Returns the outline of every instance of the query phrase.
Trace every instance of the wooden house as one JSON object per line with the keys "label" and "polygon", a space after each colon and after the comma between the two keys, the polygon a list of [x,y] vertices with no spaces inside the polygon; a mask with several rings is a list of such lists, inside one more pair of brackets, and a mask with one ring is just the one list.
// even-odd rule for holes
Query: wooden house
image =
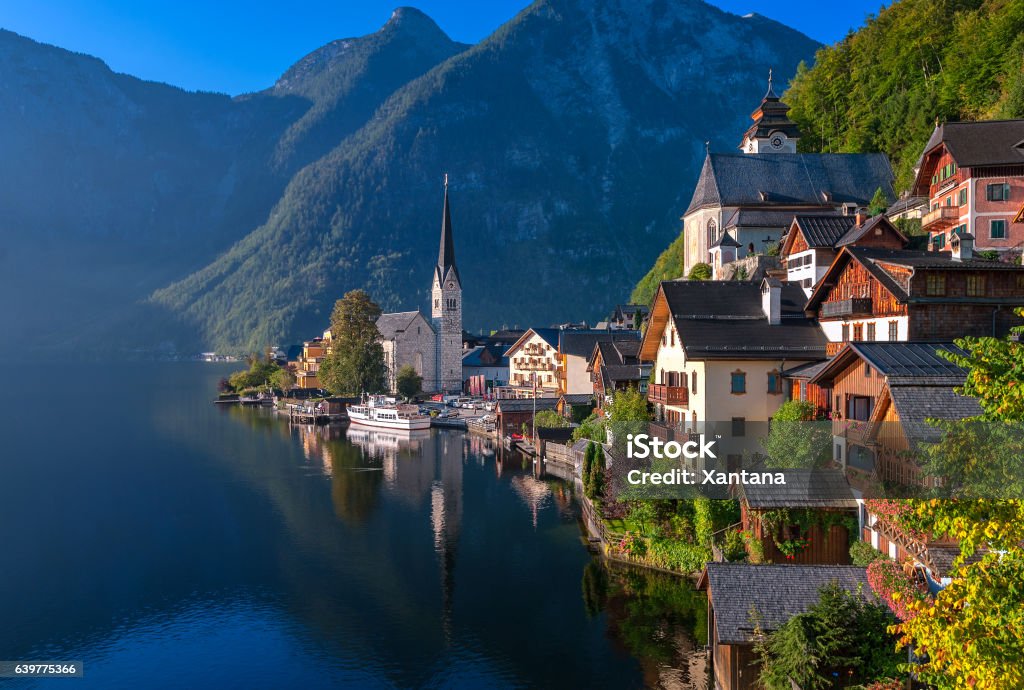
{"label": "wooden house", "polygon": [[557,408],[559,397],[539,397],[535,399],[504,399],[497,401],[495,408],[496,420],[496,428],[502,436],[523,432],[524,425],[529,428],[532,424],[535,411],[553,410]]}
{"label": "wooden house", "polygon": [[634,388],[646,395],[652,364],[639,361],[640,340],[615,340],[597,342],[587,362],[587,371],[590,375],[593,388],[593,397],[599,410],[611,401],[615,391]]}
{"label": "wooden house", "polygon": [[833,582],[851,593],[875,600],[867,580],[865,568],[846,565],[799,565],[727,563],[708,563],[698,582],[698,589],[706,591],[708,599],[708,639],[711,652],[715,690],[760,690],[760,658],[755,648],[760,636],[777,630],[792,617],[805,612],[820,599],[820,589]]}
{"label": "wooden house", "polygon": [[969,236],[963,236],[952,254],[846,246],[839,253],[813,291],[806,305],[807,315],[816,317],[829,342],[828,355],[833,355],[847,342],[948,340],[966,335],[1001,336],[1021,321],[1012,310],[1024,302],[1024,266],[975,258]]}
{"label": "wooden house", "polygon": [[833,469],[795,469],[785,471],[786,485],[741,485],[740,496],[742,528],[759,544],[765,562],[782,563],[846,565],[850,563],[849,546],[856,534],[858,504],[842,471]]}
{"label": "wooden house", "polygon": [[957,419],[980,415],[981,409],[976,399],[957,394],[955,389],[965,381],[966,371],[939,355],[940,351],[963,352],[950,343],[910,343],[854,342],[849,344],[813,377],[812,383],[828,390],[833,402],[833,458],[846,468],[848,477],[855,486],[867,486],[881,481],[914,486],[921,480],[913,455],[919,443],[937,440],[940,431],[928,423],[927,419]]}

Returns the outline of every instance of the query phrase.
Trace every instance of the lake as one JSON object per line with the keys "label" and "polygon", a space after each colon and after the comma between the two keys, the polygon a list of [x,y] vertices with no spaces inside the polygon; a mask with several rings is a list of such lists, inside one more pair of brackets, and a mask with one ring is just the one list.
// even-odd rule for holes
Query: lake
{"label": "lake", "polygon": [[534,479],[517,456],[503,460],[489,441],[460,432],[435,430],[411,437],[344,429],[291,426],[266,410],[211,405],[218,379],[239,366],[187,362],[10,366],[11,401],[2,423],[4,449],[0,463],[0,660],[76,660],[84,662],[84,679],[0,680],[1,687],[124,688],[538,687],[707,687],[703,656],[693,650],[707,642],[704,598],[684,579],[606,565],[589,554],[581,537],[576,505],[568,484]]}

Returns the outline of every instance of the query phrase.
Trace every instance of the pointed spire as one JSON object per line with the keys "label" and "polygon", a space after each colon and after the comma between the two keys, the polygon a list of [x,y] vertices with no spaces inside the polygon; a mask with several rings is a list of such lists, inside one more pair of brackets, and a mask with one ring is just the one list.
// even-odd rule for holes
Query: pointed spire
{"label": "pointed spire", "polygon": [[439,254],[437,267],[438,279],[442,280],[446,277],[449,270],[454,270],[457,278],[458,273],[455,267],[455,252],[450,213],[448,190],[448,173],[444,175],[444,191],[443,214]]}
{"label": "pointed spire", "polygon": [[769,70],[768,81],[768,88],[763,100],[774,99],[778,100],[778,96],[774,93],[773,88],[773,70],[770,66]]}

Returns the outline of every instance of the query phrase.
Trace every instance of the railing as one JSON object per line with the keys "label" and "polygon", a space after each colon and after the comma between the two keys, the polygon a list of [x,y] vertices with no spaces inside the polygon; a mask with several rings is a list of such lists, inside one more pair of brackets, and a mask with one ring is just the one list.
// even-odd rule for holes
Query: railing
{"label": "railing", "polygon": [[648,400],[653,403],[686,406],[688,403],[688,389],[683,386],[673,386],[662,384],[651,384],[648,389]]}
{"label": "railing", "polygon": [[870,315],[872,312],[872,300],[869,296],[868,298],[855,298],[832,301],[822,303],[821,316],[824,317],[851,316],[856,315]]}
{"label": "railing", "polygon": [[528,362],[526,363],[522,363],[518,365],[519,369],[530,371],[550,371],[554,369],[554,366],[549,362]]}
{"label": "railing", "polygon": [[938,207],[924,214],[921,221],[922,229],[929,230],[938,230],[955,224],[960,219],[960,212],[959,207],[951,206],[938,206]]}

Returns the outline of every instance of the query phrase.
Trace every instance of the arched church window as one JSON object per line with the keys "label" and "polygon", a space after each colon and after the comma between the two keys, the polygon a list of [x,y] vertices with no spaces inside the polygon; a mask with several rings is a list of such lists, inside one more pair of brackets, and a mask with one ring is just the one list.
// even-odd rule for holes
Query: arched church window
{"label": "arched church window", "polygon": [[707,226],[707,230],[709,239],[712,244],[717,242],[718,238],[717,229],[717,225],[714,219],[709,219]]}

